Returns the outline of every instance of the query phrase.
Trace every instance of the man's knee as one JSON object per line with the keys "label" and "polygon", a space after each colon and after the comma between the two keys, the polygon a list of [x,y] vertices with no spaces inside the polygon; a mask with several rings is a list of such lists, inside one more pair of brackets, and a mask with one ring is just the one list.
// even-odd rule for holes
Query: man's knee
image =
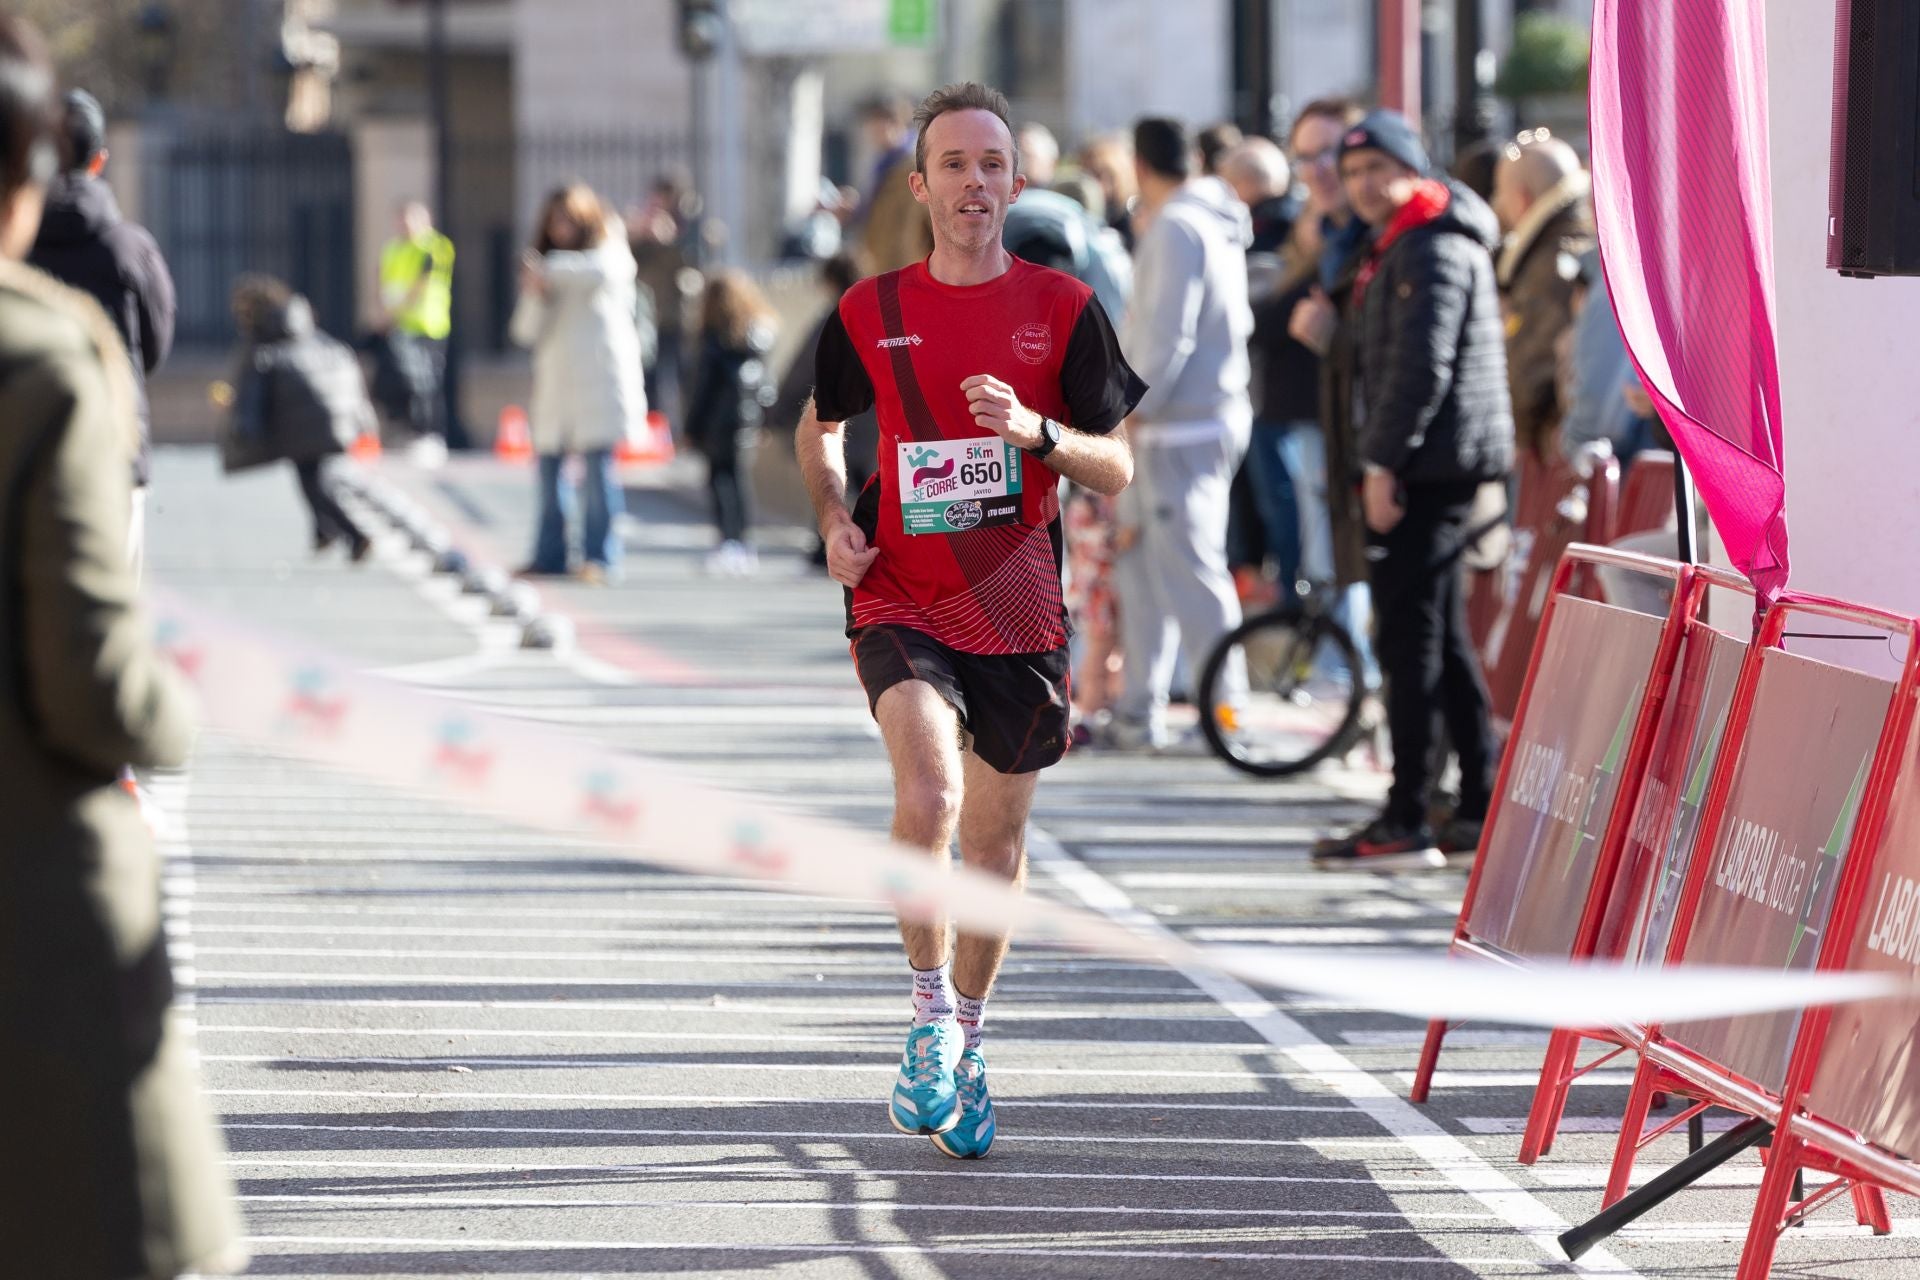
{"label": "man's knee", "polygon": [[969,838],[963,830],[962,841],[962,860],[966,866],[984,873],[1009,880],[1024,880],[1025,856],[1023,833],[992,832],[982,837]]}
{"label": "man's knee", "polygon": [[962,790],[954,781],[934,775],[923,775],[896,777],[895,798],[897,816],[918,826],[936,829],[950,829],[959,817],[962,801]]}

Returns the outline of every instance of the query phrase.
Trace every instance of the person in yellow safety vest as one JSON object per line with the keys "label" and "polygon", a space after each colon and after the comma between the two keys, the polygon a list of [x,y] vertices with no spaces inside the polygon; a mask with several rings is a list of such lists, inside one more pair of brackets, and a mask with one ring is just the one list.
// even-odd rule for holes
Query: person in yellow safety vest
{"label": "person in yellow safety vest", "polygon": [[390,355],[402,374],[406,389],[404,417],[419,437],[416,452],[431,452],[435,460],[444,456],[447,430],[444,393],[445,343],[452,328],[452,279],[455,255],[454,242],[436,229],[426,205],[410,201],[399,212],[399,234],[384,247],[380,263],[380,282]]}

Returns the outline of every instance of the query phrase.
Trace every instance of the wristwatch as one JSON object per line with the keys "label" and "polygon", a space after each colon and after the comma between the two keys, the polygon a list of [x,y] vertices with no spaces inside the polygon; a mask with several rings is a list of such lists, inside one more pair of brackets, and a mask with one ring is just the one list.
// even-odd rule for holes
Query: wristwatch
{"label": "wristwatch", "polygon": [[1049,456],[1060,443],[1062,436],[1062,426],[1052,419],[1042,416],[1040,424],[1040,442],[1028,451],[1039,460]]}

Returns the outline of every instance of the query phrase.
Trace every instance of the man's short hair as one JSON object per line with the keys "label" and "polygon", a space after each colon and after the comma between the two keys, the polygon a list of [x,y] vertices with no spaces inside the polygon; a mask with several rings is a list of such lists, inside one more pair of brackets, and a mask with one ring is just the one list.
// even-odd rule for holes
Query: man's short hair
{"label": "man's short hair", "polygon": [[1304,122],[1313,118],[1325,118],[1333,121],[1343,130],[1359,122],[1366,114],[1365,108],[1354,99],[1342,96],[1329,96],[1311,100],[1300,108],[1288,131],[1287,142],[1290,149],[1299,128]]}
{"label": "man's short hair", "polygon": [[1229,151],[1243,142],[1244,136],[1239,127],[1229,122],[1222,122],[1208,126],[1200,131],[1194,140],[1200,154],[1202,171],[1208,174],[1218,174],[1221,158]]}
{"label": "man's short hair", "polygon": [[1191,176],[1194,165],[1193,145],[1186,127],[1181,121],[1163,117],[1148,117],[1140,120],[1134,125],[1133,140],[1136,158],[1150,171],[1168,178],[1183,180]]}
{"label": "man's short hair", "polygon": [[924,176],[926,155],[926,133],[932,122],[946,113],[968,110],[981,110],[995,115],[1007,129],[1013,153],[1010,159],[1015,173],[1019,172],[1019,153],[1008,100],[999,90],[976,82],[969,81],[945,86],[928,95],[912,114],[911,123],[917,134],[915,145],[915,169]]}
{"label": "man's short hair", "polygon": [[1270,197],[1285,195],[1291,181],[1291,172],[1284,153],[1271,139],[1258,135],[1245,139],[1222,155],[1217,167],[1219,175],[1231,182],[1243,179]]}
{"label": "man's short hair", "polygon": [[64,96],[61,135],[62,157],[65,168],[70,171],[83,170],[94,156],[107,149],[105,114],[99,102],[86,90],[72,89]]}

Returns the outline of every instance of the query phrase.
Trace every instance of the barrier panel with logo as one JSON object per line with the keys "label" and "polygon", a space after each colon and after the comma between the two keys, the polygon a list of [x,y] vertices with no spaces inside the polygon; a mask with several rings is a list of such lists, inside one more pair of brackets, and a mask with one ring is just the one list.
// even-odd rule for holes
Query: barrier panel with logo
{"label": "barrier panel with logo", "polygon": [[1619,792],[1622,756],[1643,703],[1662,631],[1661,619],[1569,596],[1558,601],[1552,631],[1542,633],[1542,655],[1535,672],[1525,717],[1510,739],[1498,821],[1491,824],[1479,858],[1482,879],[1466,922],[1466,932],[1483,944],[1514,955],[1568,955],[1585,905],[1597,855]]}
{"label": "barrier panel with logo", "polygon": [[[1766,1280],[1782,1228],[1826,1199],[1850,1189],[1857,1200],[1883,1188],[1920,1196],[1920,1012],[1920,1000],[1908,999],[1809,1011],[1801,1022],[1767,1173],[1757,1199],[1739,1269],[1738,1280]],[[1912,663],[1895,696],[1887,740],[1901,744],[1889,784],[1870,795],[1832,914],[1822,967],[1888,974],[1908,981],[1920,976],[1920,741],[1917,737]],[[1797,1202],[1792,1172],[1806,1168],[1830,1174],[1835,1181]],[[1882,1217],[1873,1224],[1882,1235],[1891,1226]]]}
{"label": "barrier panel with logo", "polygon": [[[1695,617],[1688,622],[1674,683],[1663,706],[1645,778],[1628,816],[1626,841],[1611,886],[1595,886],[1601,918],[1592,953],[1598,957],[1656,964],[1664,958],[1666,941],[1691,859],[1708,782],[1717,759],[1747,644]],[[1518,1155],[1520,1163],[1531,1164],[1551,1150],[1573,1082],[1635,1046],[1637,1038],[1614,1028],[1569,1026],[1551,1033]],[[1746,579],[1710,566],[1695,567],[1696,590],[1719,586],[1752,597]],[[1590,1040],[1613,1046],[1583,1066],[1577,1061],[1584,1042]]]}
{"label": "barrier panel with logo", "polygon": [[[1770,609],[1742,668],[1722,748],[1700,816],[1698,847],[1708,855],[1692,859],[1673,917],[1666,957],[1669,964],[1745,963],[1790,972],[1838,965],[1842,954],[1828,927],[1849,921],[1846,886],[1864,815],[1883,803],[1897,763],[1893,683],[1779,649],[1792,618],[1831,619],[1907,637],[1909,650],[1900,688],[1912,685],[1914,620],[1876,610],[1790,594]],[[1624,1196],[1638,1149],[1709,1104],[1770,1120],[1778,1116],[1800,1016],[1700,1020],[1647,1028],[1606,1191],[1608,1205]],[[1687,1112],[1643,1135],[1653,1094],[1664,1089],[1699,1100]],[[1863,1222],[1885,1206],[1873,1197],[1856,1197]]]}
{"label": "barrier panel with logo", "polygon": [[[1610,884],[1627,831],[1620,816],[1637,798],[1684,630],[1700,603],[1690,566],[1593,547],[1573,546],[1555,567],[1512,732],[1496,778],[1494,797],[1454,934],[1452,949],[1510,965],[1532,958],[1576,959],[1590,954],[1599,914],[1590,908],[1597,884]],[[1566,591],[1575,574],[1595,564],[1610,564],[1674,580],[1674,604],[1665,620],[1573,597]],[[1425,1101],[1448,1023],[1431,1023],[1411,1091],[1414,1102]]]}

